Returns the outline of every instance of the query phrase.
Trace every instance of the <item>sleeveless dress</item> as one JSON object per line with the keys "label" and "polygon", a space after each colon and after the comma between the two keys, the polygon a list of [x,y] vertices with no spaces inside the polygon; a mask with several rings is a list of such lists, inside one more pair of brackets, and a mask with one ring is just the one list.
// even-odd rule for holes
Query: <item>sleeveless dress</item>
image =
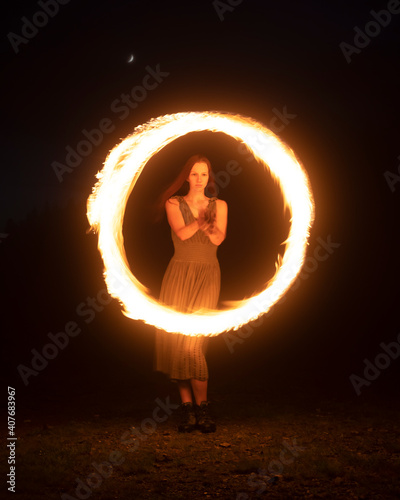
{"label": "sleeveless dress", "polygon": [[[171,228],[171,235],[174,246],[174,254],[169,263],[163,278],[160,294],[160,301],[166,305],[174,308],[177,312],[193,313],[202,308],[216,309],[220,292],[220,268],[216,253],[218,246],[212,243],[208,237],[200,229],[191,237],[182,241]],[[208,380],[208,369],[205,357],[209,337],[184,335],[179,333],[171,333],[156,328],[154,370],[167,374],[172,381],[191,379]],[[196,219],[183,196],[174,196],[179,202],[179,206],[186,226],[193,223]],[[209,198],[208,209],[216,214],[216,197]]]}

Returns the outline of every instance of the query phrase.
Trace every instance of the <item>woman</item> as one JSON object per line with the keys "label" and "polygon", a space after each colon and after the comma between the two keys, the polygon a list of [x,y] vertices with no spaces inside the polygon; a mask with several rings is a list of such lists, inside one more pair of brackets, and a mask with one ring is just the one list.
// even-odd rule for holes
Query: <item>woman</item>
{"label": "woman", "polygon": [[[193,155],[186,163],[180,175],[161,197],[160,205],[165,207],[175,251],[165,273],[161,287],[160,301],[182,313],[195,313],[202,308],[216,309],[220,290],[220,269],[216,254],[217,248],[225,240],[227,223],[227,203],[214,197],[208,198],[205,193],[206,188],[212,192],[215,188],[210,161],[202,155]],[[154,370],[166,373],[172,381],[177,382],[181,399],[180,412],[181,420],[178,426],[179,432],[190,432],[197,427],[203,432],[214,432],[216,427],[210,415],[207,397],[208,370],[205,355],[209,337],[201,336],[190,336],[157,330]],[[187,194],[183,196],[172,196],[182,187],[185,182],[189,183]]]}

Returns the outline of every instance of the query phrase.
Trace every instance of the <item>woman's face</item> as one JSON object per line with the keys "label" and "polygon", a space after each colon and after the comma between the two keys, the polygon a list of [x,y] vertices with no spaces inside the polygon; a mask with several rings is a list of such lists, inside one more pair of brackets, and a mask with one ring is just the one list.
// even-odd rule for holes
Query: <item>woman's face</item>
{"label": "woman's face", "polygon": [[187,179],[191,191],[201,191],[205,189],[208,183],[209,176],[208,165],[202,162],[197,162],[199,163],[194,164]]}

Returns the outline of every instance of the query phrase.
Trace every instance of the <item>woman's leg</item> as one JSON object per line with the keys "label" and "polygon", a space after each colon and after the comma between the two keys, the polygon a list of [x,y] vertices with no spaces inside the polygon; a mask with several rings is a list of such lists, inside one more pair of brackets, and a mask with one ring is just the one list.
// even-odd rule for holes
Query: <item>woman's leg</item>
{"label": "woman's leg", "polygon": [[182,402],[179,409],[179,413],[178,432],[189,432],[193,431],[196,427],[196,419],[194,406],[192,400],[192,396],[191,385],[189,380],[178,380],[178,386]]}
{"label": "woman's leg", "polygon": [[207,386],[208,380],[201,381],[201,380],[194,379],[190,379],[191,386],[193,390],[193,392],[195,399],[195,404],[200,405],[202,401],[207,401]]}
{"label": "woman's leg", "polygon": [[191,385],[189,380],[178,380],[178,387],[182,403],[183,404],[188,402],[192,402],[192,396]]}
{"label": "woman's leg", "polygon": [[191,379],[190,382],[191,382],[196,404],[195,408],[196,414],[196,420],[197,426],[203,433],[214,432],[216,431],[216,425],[211,415],[209,407],[209,401],[207,401],[207,380],[202,381],[195,379]]}

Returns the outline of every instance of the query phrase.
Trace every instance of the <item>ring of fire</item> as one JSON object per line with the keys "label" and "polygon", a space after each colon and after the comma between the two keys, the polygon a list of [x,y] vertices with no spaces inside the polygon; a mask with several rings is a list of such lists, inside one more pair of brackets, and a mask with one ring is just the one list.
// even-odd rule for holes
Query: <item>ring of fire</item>
{"label": "ring of fire", "polygon": [[[97,174],[98,180],[87,202],[87,215],[91,228],[98,232],[98,245],[105,267],[104,274],[109,294],[120,300],[125,315],[136,320],[141,320],[165,331],[194,335],[216,336],[225,331],[234,330],[264,314],[284,295],[296,278],[304,262],[309,232],[314,219],[314,203],[307,175],[292,150],[281,141],[274,133],[253,119],[234,114],[214,112],[188,112],[162,116],[151,120],[144,125],[137,127],[134,132],[111,150],[105,162],[103,170]],[[291,212],[291,225],[283,257],[278,256],[277,271],[261,293],[241,301],[229,302],[229,309],[221,311],[215,310],[205,310],[190,314],[180,313],[157,302],[131,272],[124,251],[122,228],[126,204],[130,194],[147,162],[164,147],[176,139],[189,133],[204,131],[222,132],[244,143],[254,156],[278,182],[283,194],[285,205]]]}

